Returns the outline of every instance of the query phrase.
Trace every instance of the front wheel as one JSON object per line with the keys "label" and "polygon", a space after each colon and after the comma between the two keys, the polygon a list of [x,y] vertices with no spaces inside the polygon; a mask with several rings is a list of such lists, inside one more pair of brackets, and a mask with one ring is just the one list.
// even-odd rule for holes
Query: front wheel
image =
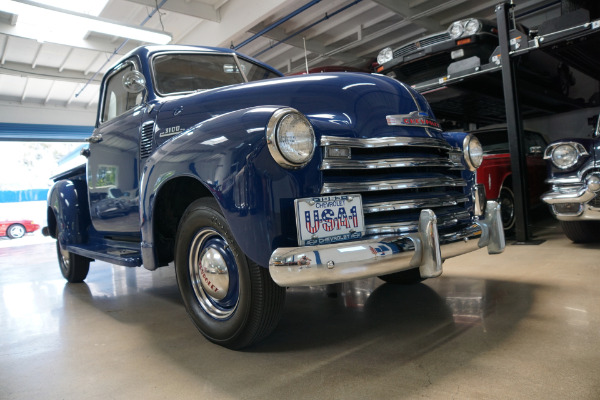
{"label": "front wheel", "polygon": [[567,237],[572,241],[576,243],[584,243],[595,242],[599,240],[598,232],[600,227],[600,221],[560,221],[560,226]]}
{"label": "front wheel", "polygon": [[8,228],[6,232],[7,236],[11,239],[16,239],[21,238],[25,235],[26,231],[25,227],[21,224],[13,224],[8,227]]}
{"label": "front wheel", "polygon": [[79,283],[84,281],[89,271],[90,259],[70,252],[62,248],[58,239],[58,231],[57,234],[57,239],[56,243],[57,253],[60,269],[63,276],[69,283]]}
{"label": "front wheel", "polygon": [[191,204],[184,214],[180,223],[176,239],[175,260],[176,277],[181,295],[187,311],[196,327],[206,338],[215,343],[231,349],[239,349],[255,343],[270,334],[281,318],[285,297],[285,289],[276,285],[271,278],[267,269],[257,265],[244,255],[235,240],[216,202],[212,199],[200,199]]}

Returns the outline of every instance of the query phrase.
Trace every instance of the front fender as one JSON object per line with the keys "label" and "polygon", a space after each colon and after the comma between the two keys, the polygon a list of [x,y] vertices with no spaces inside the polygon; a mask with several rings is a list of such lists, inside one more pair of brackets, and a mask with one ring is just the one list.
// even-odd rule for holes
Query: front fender
{"label": "front fender", "polygon": [[[321,182],[318,166],[318,154],[303,170],[287,170],[278,165],[271,156],[266,146],[265,129],[270,118],[279,106],[261,106],[230,112],[200,123],[165,143],[146,161],[140,186],[142,249],[144,267],[151,269],[158,267],[157,252],[154,247],[157,242],[154,210],[159,193],[170,180],[186,177],[194,179],[202,184],[216,199],[242,251],[255,262],[266,267],[272,250],[283,244],[295,244],[295,226],[282,226],[282,220],[293,221],[293,199],[308,193],[312,195],[319,192]],[[313,172],[315,177],[306,177]]]}
{"label": "front fender", "polygon": [[48,219],[50,234],[54,236],[58,228],[59,235],[57,239],[63,247],[72,244],[86,243],[88,236],[88,230],[91,224],[87,194],[87,186],[85,182],[81,180],[60,180],[53,185],[48,194],[48,207],[54,216],[54,220]]}

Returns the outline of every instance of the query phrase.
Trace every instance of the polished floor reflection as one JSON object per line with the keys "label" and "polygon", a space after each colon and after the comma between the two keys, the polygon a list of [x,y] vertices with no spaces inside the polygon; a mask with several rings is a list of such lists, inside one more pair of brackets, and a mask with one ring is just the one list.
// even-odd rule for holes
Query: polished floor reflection
{"label": "polished floor reflection", "polygon": [[391,399],[600,399],[600,245],[576,245],[569,242],[552,222],[537,235],[546,241],[539,245],[510,245],[502,256],[488,257],[482,250],[445,262],[443,277],[412,286],[393,286],[375,278],[336,285],[288,290],[285,314],[277,330],[264,342],[244,352],[233,352],[208,343],[191,325],[180,300],[172,267],[153,272],[115,267],[99,262],[93,263],[86,284],[67,284],[59,274],[52,242],[18,247],[0,247],[0,399],[193,399]]}

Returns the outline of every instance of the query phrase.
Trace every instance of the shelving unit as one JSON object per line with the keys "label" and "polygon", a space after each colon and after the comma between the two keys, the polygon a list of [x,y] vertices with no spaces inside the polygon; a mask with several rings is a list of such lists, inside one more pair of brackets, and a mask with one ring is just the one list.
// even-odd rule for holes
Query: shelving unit
{"label": "shelving unit", "polygon": [[[589,103],[585,100],[568,98],[553,86],[558,83],[548,78],[547,84],[534,84],[519,61],[533,51],[544,52],[593,78],[600,78],[600,24],[600,20],[582,22],[585,12],[565,16],[540,27],[539,33],[531,38],[515,29],[509,30],[511,4],[505,2],[497,5],[495,10],[498,26],[499,45],[491,62],[413,85],[413,87],[427,98],[438,119],[485,125],[495,123],[506,123],[508,131],[516,215],[515,235],[517,243],[529,244],[533,242],[529,226],[526,192],[525,155],[524,145],[522,141],[522,119],[556,114],[599,105]],[[500,54],[509,54],[509,63],[504,62]],[[540,92],[540,86],[545,90]]]}

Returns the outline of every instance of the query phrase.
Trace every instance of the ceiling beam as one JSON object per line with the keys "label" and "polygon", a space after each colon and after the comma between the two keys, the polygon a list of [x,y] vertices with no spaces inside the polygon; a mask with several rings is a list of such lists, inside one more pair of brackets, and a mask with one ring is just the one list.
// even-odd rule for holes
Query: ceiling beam
{"label": "ceiling beam", "polygon": [[[0,68],[0,73],[6,75],[10,75],[24,77],[29,77],[59,81],[82,83],[88,82],[89,78],[85,76],[84,72],[79,71],[65,70],[61,72],[57,72],[57,68],[53,67],[46,67],[38,65],[34,69],[30,64],[11,62],[6,61]],[[97,77],[94,81],[100,83],[101,77]]]}
{"label": "ceiling beam", "polygon": [[[207,4],[197,0],[168,0],[161,8],[161,10],[169,11],[191,16],[214,22],[221,22],[220,10],[209,4]],[[127,1],[143,5],[154,8],[156,7],[156,0],[127,0]]]}
{"label": "ceiling beam", "polygon": [[245,34],[249,29],[262,21],[266,15],[272,14],[284,9],[286,10],[300,8],[296,0],[263,0],[255,2],[250,6],[248,0],[230,0],[220,8],[221,18],[220,22],[210,21],[204,21],[193,31],[181,39],[179,44],[196,44],[201,43],[207,46],[229,47],[233,40],[242,41],[237,39],[243,36],[244,38],[249,37]]}
{"label": "ceiling beam", "polygon": [[417,15],[421,12],[412,8],[407,2],[394,0],[371,0],[374,2],[392,11],[415,24],[426,29],[432,33],[437,32],[443,29],[439,21],[433,18]]}

